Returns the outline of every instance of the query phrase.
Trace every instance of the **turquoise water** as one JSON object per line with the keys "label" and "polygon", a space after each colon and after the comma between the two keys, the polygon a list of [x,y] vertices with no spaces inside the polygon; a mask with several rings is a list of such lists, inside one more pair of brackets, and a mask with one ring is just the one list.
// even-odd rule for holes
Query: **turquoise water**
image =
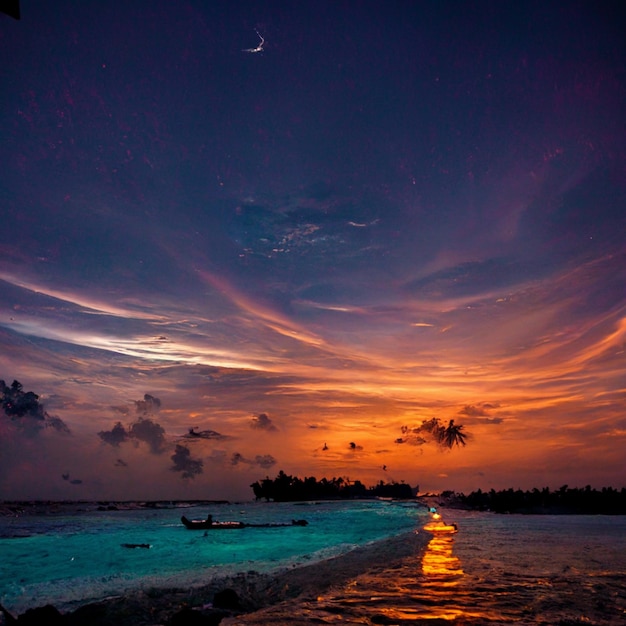
{"label": "turquoise water", "polygon": [[[251,570],[262,571],[324,559],[376,540],[399,534],[423,525],[426,509],[381,501],[359,501],[304,504],[251,503],[182,508],[97,511],[95,505],[82,512],[73,507],[64,507],[52,514],[0,517],[0,603],[17,614],[31,607],[51,603],[62,609],[68,609],[82,603],[134,590],[156,587],[183,587],[205,584],[212,578]],[[205,518],[209,512],[217,520],[239,520],[250,523],[290,523],[292,519],[306,519],[310,525],[279,528],[252,528],[207,532],[186,530],[180,522],[181,513],[190,518]],[[121,544],[149,544],[151,548],[126,548]]]}

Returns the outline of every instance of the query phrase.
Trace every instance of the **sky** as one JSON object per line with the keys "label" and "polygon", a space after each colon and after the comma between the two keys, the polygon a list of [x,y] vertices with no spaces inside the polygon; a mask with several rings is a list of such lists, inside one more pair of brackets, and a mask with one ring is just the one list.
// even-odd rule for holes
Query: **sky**
{"label": "sky", "polygon": [[[0,412],[0,499],[252,499],[250,483],[278,473],[377,482],[403,481],[424,490],[626,486],[626,76],[625,23],[618,2],[374,1],[134,1],[86,2],[22,0],[20,21],[0,14],[0,374],[8,398]],[[467,445],[444,449],[420,426],[431,418],[462,426]],[[10,402],[11,381],[24,385]]]}

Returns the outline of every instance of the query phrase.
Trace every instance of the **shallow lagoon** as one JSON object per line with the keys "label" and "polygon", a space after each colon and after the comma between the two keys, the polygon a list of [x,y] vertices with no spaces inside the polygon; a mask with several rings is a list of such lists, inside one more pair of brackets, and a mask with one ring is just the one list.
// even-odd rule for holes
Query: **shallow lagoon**
{"label": "shallow lagoon", "polygon": [[[164,509],[142,508],[130,510],[98,511],[96,505],[84,506],[84,512],[74,507],[59,507],[52,513],[0,518],[0,603],[17,613],[34,606],[51,603],[64,610],[83,603],[140,589],[156,587],[181,587],[205,584],[209,579],[252,570],[262,572],[314,562],[331,557],[359,546],[420,527],[426,517],[425,508],[378,501],[290,503],[254,503],[211,505]],[[290,522],[294,519],[307,519],[309,526],[290,526],[282,528],[249,528],[219,531],[189,531],[180,522],[181,513],[190,518],[205,518],[209,512],[217,520],[239,520],[250,523]],[[151,548],[127,548],[122,544],[148,544]]]}

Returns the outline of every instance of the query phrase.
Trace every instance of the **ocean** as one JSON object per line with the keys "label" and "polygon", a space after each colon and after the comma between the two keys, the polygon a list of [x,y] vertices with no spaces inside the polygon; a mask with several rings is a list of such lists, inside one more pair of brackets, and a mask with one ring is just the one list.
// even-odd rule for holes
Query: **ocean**
{"label": "ocean", "polygon": [[[425,508],[393,502],[361,501],[299,504],[252,503],[168,509],[144,509],[125,511],[61,511],[54,514],[0,518],[0,602],[14,613],[49,602],[64,610],[98,599],[139,589],[201,584],[213,577],[240,572],[265,572],[308,564],[408,533],[420,532],[431,517]],[[361,573],[315,597],[293,600],[228,623],[263,624],[421,624],[482,624],[621,625],[626,623],[626,516],[505,515],[441,509],[445,521],[458,524],[458,533],[432,533],[425,548],[392,564],[393,558],[364,562]],[[182,513],[191,518],[212,514],[216,520],[236,519],[252,523],[283,522],[306,518],[309,526],[212,532],[188,531],[178,521]],[[148,544],[151,548],[123,548],[127,544]]]}
{"label": "ocean", "polygon": [[623,626],[626,622],[626,516],[526,515],[502,515],[443,509],[444,520],[458,524],[458,533],[435,533],[423,552],[407,558],[392,567],[374,563],[367,571],[311,601],[287,604],[270,609],[243,621],[226,622],[230,626],[235,623],[249,626],[310,626],[322,624],[363,625],[373,624],[424,626],[451,624],[467,626],[531,625],[570,626]]}
{"label": "ocean", "polygon": [[[415,529],[426,515],[425,508],[394,506],[382,501],[365,500],[353,502],[218,504],[100,511],[96,504],[38,506],[39,513],[14,516],[0,516],[0,603],[15,614],[50,602],[61,610],[68,610],[85,603],[137,590],[202,585],[209,579],[250,571],[265,572],[327,559],[362,545]],[[216,521],[238,520],[251,524],[290,523],[295,519],[305,519],[309,525],[204,532],[186,529],[179,520],[182,514],[191,519],[204,519],[210,513]],[[129,548],[125,544],[151,546]]]}

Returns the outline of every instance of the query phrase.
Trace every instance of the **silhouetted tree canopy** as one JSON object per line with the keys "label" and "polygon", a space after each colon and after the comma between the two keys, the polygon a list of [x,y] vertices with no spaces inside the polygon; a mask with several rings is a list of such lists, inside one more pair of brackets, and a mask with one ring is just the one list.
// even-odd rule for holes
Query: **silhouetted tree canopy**
{"label": "silhouetted tree canopy", "polygon": [[375,487],[367,487],[358,480],[351,482],[342,478],[322,479],[318,481],[315,477],[306,477],[302,479],[287,474],[281,469],[275,479],[266,478],[251,485],[256,500],[272,500],[277,502],[334,499],[340,499],[378,497],[388,497],[402,499],[414,498],[414,490],[407,483],[385,483],[381,480]]}
{"label": "silhouetted tree canopy", "polygon": [[469,508],[479,510],[487,510],[498,513],[515,513],[538,514],[544,513],[557,514],[626,514],[626,487],[619,490],[609,487],[605,487],[600,490],[592,489],[589,484],[584,488],[569,488],[567,484],[552,492],[547,486],[540,490],[537,488],[527,491],[509,489],[505,490],[484,492],[479,489],[467,495],[459,494],[454,497],[462,504]]}

